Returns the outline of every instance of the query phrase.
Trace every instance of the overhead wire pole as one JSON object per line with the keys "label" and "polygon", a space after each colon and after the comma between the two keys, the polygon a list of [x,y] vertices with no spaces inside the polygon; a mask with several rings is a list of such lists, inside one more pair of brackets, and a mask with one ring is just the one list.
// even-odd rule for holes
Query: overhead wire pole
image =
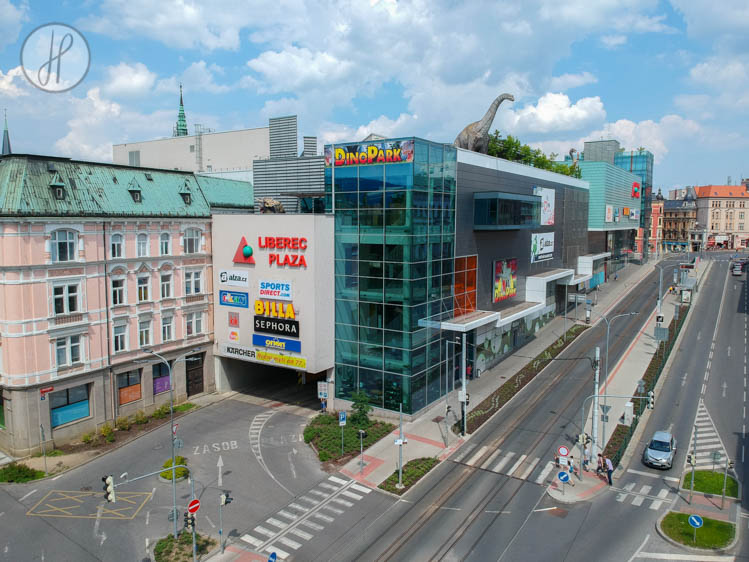
{"label": "overhead wire pole", "polygon": [[[608,384],[609,366],[608,368],[609,360],[609,346],[610,326],[616,319],[622,317],[638,315],[640,312],[630,312],[613,316],[610,320],[605,316],[601,316],[607,325],[606,338],[606,360],[605,367],[604,384]],[[603,426],[602,431],[603,436],[601,440],[605,441],[606,437],[606,417],[608,416],[608,412],[606,395],[604,395],[604,407],[606,410],[602,422]]]}

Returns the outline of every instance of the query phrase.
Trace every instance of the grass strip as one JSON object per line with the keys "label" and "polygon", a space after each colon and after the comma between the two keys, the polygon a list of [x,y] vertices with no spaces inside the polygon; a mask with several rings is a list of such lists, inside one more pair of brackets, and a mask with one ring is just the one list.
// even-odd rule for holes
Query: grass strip
{"label": "grass strip", "polygon": [[667,536],[676,541],[687,546],[708,549],[722,548],[728,545],[734,537],[735,528],[732,523],[725,522],[703,517],[704,525],[696,531],[696,543],[694,539],[696,530],[688,524],[689,514],[683,513],[671,512],[664,517],[661,523],[661,529]]}
{"label": "grass strip", "polygon": [[404,493],[439,463],[438,459],[431,457],[425,457],[410,460],[403,466],[402,477],[403,488],[397,489],[398,477],[398,472],[397,470],[383,482],[378,487],[384,490],[399,495]]}
{"label": "grass strip", "polygon": [[[724,475],[723,471],[695,470],[694,490],[708,494],[718,495],[722,495],[724,479]],[[726,482],[726,497],[738,498],[738,483],[734,478],[728,475]],[[684,474],[682,487],[689,490],[691,486],[691,469]]]}
{"label": "grass strip", "polygon": [[376,421],[371,421],[365,424],[357,424],[350,422],[343,426],[343,455],[342,451],[342,432],[338,422],[337,413],[324,413],[319,415],[312,419],[304,430],[304,437],[305,443],[312,443],[318,452],[319,461],[337,461],[360,453],[360,445],[359,429],[363,429],[368,433],[363,440],[363,448],[366,449],[390,433],[396,428],[393,424]]}

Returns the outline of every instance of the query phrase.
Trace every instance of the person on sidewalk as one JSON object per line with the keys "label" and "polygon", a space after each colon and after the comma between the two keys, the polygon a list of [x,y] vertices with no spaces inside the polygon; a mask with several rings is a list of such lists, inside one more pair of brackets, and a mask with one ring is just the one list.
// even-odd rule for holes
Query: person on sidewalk
{"label": "person on sidewalk", "polygon": [[612,484],[612,475],[614,468],[612,462],[609,457],[605,457],[605,463],[609,486],[613,485]]}
{"label": "person on sidewalk", "polygon": [[571,454],[568,459],[569,465],[568,471],[570,476],[569,482],[573,487],[575,486],[574,479],[575,475],[574,462],[574,458]]}
{"label": "person on sidewalk", "polygon": [[602,454],[600,452],[597,456],[597,465],[596,474],[600,476],[600,475],[604,473],[605,465]]}
{"label": "person on sidewalk", "polygon": [[586,473],[589,469],[589,465],[591,460],[591,452],[590,445],[587,445],[584,451],[583,462],[583,469]]}

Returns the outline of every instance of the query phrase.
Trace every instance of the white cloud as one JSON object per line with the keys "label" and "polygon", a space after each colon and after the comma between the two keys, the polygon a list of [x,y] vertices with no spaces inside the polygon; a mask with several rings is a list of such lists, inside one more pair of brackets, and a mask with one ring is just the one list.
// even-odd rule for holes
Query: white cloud
{"label": "white cloud", "polygon": [[394,120],[385,116],[381,116],[364,125],[355,128],[334,124],[328,124],[321,135],[321,139],[324,144],[361,140],[373,133],[388,137],[395,137],[407,135],[414,130],[418,116],[410,114],[402,113]]}
{"label": "white cloud", "polygon": [[687,25],[687,31],[692,36],[719,36],[723,34],[732,34],[745,35],[749,24],[749,4],[744,0],[721,0],[718,5],[712,0],[670,0],[671,5],[682,14]]}
{"label": "white cloud", "polygon": [[594,75],[587,71],[585,71],[579,74],[574,74],[566,73],[559,76],[552,77],[550,82],[549,89],[555,92],[561,92],[588,84],[597,83],[598,79]]}
{"label": "white cloud", "polygon": [[5,75],[0,69],[0,96],[4,96],[12,99],[21,96],[29,95],[28,88],[30,85],[27,81],[20,66],[10,69]]}
{"label": "white cloud", "polygon": [[23,22],[28,21],[28,15],[29,7],[27,3],[23,1],[16,6],[9,0],[0,0],[0,52],[6,46],[15,43],[18,38],[21,28]]}
{"label": "white cloud", "polygon": [[711,57],[705,61],[694,66],[690,71],[690,78],[696,82],[717,89],[745,89],[749,84],[749,64],[746,62],[737,58],[728,60],[724,57]]}
{"label": "white cloud", "polygon": [[192,64],[178,76],[173,76],[158,80],[155,90],[158,93],[164,93],[175,95],[179,90],[179,84],[182,82],[185,92],[198,92],[203,91],[215,94],[219,94],[228,92],[235,88],[235,85],[221,84],[216,83],[215,79],[215,75],[223,75],[225,72],[223,68],[213,63],[209,65],[205,61],[201,60]]}
{"label": "white cloud", "polygon": [[600,38],[601,42],[605,48],[609,49],[613,49],[622,45],[624,45],[627,41],[627,35],[615,34],[613,35],[605,35]]}
{"label": "white cloud", "polygon": [[107,79],[102,89],[107,94],[111,96],[141,96],[150,92],[156,80],[156,74],[152,72],[142,63],[138,62],[131,65],[123,62],[116,66],[109,66],[105,68]]}
{"label": "white cloud", "polygon": [[555,93],[547,93],[541,97],[536,105],[527,105],[518,110],[510,109],[505,114],[500,114],[504,129],[514,134],[543,134],[584,129],[601,122],[605,119],[606,114],[602,101],[598,96],[582,98],[573,104],[567,94]]}

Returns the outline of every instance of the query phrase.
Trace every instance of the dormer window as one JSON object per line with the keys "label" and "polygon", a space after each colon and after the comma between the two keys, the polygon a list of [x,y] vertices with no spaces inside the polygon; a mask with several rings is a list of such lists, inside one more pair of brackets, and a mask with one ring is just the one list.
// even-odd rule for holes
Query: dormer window
{"label": "dormer window", "polygon": [[131,188],[130,193],[134,202],[138,203],[142,203],[141,192],[140,190],[132,190]]}
{"label": "dormer window", "polygon": [[65,193],[64,184],[61,178],[57,172],[52,181],[49,185],[53,192],[53,194],[56,200],[63,200],[65,197]]}
{"label": "dormer window", "polygon": [[191,194],[188,192],[182,192],[181,195],[183,200],[186,205],[190,205],[191,203]]}
{"label": "dormer window", "polygon": [[146,180],[151,181],[153,181],[153,177],[151,173],[147,173],[146,171],[145,176]]}
{"label": "dormer window", "polygon": [[53,190],[54,196],[56,200],[64,200],[65,196],[65,191],[63,187],[54,187]]}

